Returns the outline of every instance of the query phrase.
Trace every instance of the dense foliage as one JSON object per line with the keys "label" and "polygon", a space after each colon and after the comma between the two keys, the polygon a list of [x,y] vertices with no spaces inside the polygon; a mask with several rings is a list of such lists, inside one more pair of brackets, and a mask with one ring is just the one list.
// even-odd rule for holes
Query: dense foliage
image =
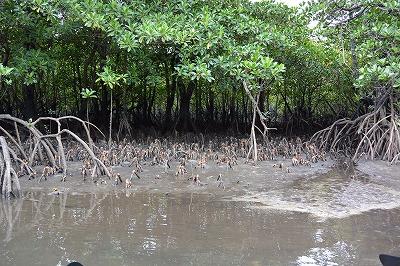
{"label": "dense foliage", "polygon": [[318,33],[324,36],[332,43],[338,43],[348,48],[351,58],[352,73],[355,80],[356,95],[364,105],[364,109],[359,108],[358,113],[353,118],[340,120],[323,132],[316,136],[324,142],[323,146],[333,149],[341,149],[350,145],[355,148],[355,157],[364,154],[373,159],[378,158],[395,162],[399,160],[400,154],[400,120],[399,116],[400,110],[400,97],[399,93],[400,83],[400,2],[396,0],[379,1],[379,0],[350,1],[346,0],[326,1],[318,0],[309,5],[309,10],[320,23]]}
{"label": "dense foliage", "polygon": [[[276,126],[285,130],[314,128],[331,122],[338,118],[352,115],[362,95],[361,90],[353,85],[356,78],[356,84],[364,87],[372,82],[378,69],[386,82],[396,82],[392,77],[398,62],[390,57],[383,61],[369,60],[374,44],[359,41],[368,38],[362,27],[371,27],[360,20],[358,26],[342,28],[341,36],[327,30],[322,32],[314,31],[309,27],[309,11],[323,18],[330,7],[316,2],[312,9],[301,10],[271,1],[254,1],[150,0],[103,1],[85,0],[5,0],[0,2],[0,56],[2,60],[0,67],[0,111],[29,119],[44,115],[72,114],[87,119],[105,129],[111,112],[115,118],[109,122],[122,133],[131,126],[135,128],[152,126],[166,130],[181,130],[210,131],[229,128],[235,131],[247,130],[252,120],[252,103],[244,89],[247,85],[253,95],[257,95],[259,108],[266,118],[269,126]],[[356,49],[363,49],[364,56],[352,55],[352,40],[357,42]],[[387,21],[388,27],[376,29],[390,35],[391,21]],[[398,54],[391,45],[384,44],[393,56]],[[346,33],[359,32],[351,39]],[[366,17],[369,24],[374,21]]]}

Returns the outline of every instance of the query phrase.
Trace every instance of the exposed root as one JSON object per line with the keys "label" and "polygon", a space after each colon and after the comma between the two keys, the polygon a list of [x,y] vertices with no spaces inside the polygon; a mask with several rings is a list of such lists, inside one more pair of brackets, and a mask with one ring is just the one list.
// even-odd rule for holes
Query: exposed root
{"label": "exposed root", "polygon": [[[67,161],[64,146],[62,139],[62,135],[66,135],[73,138],[82,146],[89,156],[93,164],[95,171],[92,172],[92,177],[104,174],[111,178],[111,174],[105,165],[97,157],[94,152],[95,146],[90,135],[88,123],[74,116],[66,116],[58,118],[48,117],[41,117],[34,121],[25,121],[21,119],[13,117],[7,114],[0,114],[0,121],[9,122],[14,123],[15,137],[4,128],[0,126],[0,132],[4,133],[13,145],[12,147],[8,146],[7,151],[12,155],[14,164],[15,165],[19,164],[20,169],[19,173],[33,176],[34,172],[32,168],[36,158],[39,157],[39,164],[46,165],[52,168],[56,172],[62,172],[64,176],[67,174]],[[85,141],[76,134],[69,130],[61,127],[64,120],[74,120],[80,123],[86,132],[87,141]],[[56,134],[45,134],[39,130],[37,126],[40,122],[53,122],[57,124]],[[25,145],[21,145],[20,129],[29,133],[29,138]],[[6,188],[2,191],[9,194],[8,179],[8,170],[6,170],[6,181]],[[89,125],[99,131],[104,136],[98,128],[92,124]],[[3,153],[3,162],[7,162]],[[14,177],[18,178],[16,173]],[[15,172],[13,169],[9,171]]]}
{"label": "exposed root", "polygon": [[343,151],[352,153],[353,160],[356,160],[363,155],[372,160],[377,159],[382,159],[394,163],[399,162],[400,156],[400,132],[399,134],[400,118],[395,105],[394,95],[386,93],[378,102],[373,111],[359,117],[354,120],[344,119],[338,120],[329,127],[322,130],[313,135],[312,140],[319,144],[319,148],[334,152]]}
{"label": "exposed root", "polygon": [[[246,159],[249,160],[251,154],[252,154],[252,158],[255,164],[257,162],[258,158],[257,140],[256,135],[256,129],[261,133],[264,141],[267,140],[267,135],[269,130],[276,130],[276,128],[268,128],[268,127],[266,123],[267,119],[259,107],[259,100],[261,91],[258,91],[257,95],[255,96],[254,97],[248,86],[246,82],[243,82],[243,86],[245,90],[246,93],[250,99],[253,105],[253,116],[250,137],[250,147],[247,154]],[[263,128],[263,130],[260,129],[256,124],[256,119],[257,115],[259,116],[261,124]]]}
{"label": "exposed root", "polygon": [[19,197],[21,191],[19,181],[17,174],[12,165],[11,159],[9,151],[9,147],[4,137],[0,135],[0,145],[2,152],[0,156],[0,174],[1,194],[6,198],[10,198],[13,194],[15,197]]}

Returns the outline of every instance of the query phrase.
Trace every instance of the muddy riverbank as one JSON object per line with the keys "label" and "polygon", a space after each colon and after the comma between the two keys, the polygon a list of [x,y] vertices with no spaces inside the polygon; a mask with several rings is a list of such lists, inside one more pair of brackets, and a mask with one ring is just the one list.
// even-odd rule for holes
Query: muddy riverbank
{"label": "muddy riverbank", "polygon": [[[71,175],[64,182],[60,182],[62,174],[50,176],[47,181],[40,182],[36,179],[30,180],[26,178],[21,178],[22,190],[27,191],[42,191],[50,193],[56,188],[59,193],[79,194],[86,193],[112,192],[117,193],[121,192],[127,195],[138,192],[145,192],[169,194],[183,194],[188,193],[205,194],[233,201],[239,201],[257,203],[253,208],[300,212],[311,214],[321,219],[336,218],[341,218],[362,213],[375,209],[391,209],[400,206],[400,175],[400,166],[396,165],[391,166],[384,162],[378,161],[360,161],[355,168],[350,169],[332,160],[323,161],[307,166],[291,166],[291,160],[263,161],[254,166],[241,161],[232,168],[215,164],[211,162],[202,168],[188,166],[188,173],[176,176],[174,168],[179,164],[171,162],[171,168],[167,169],[159,166],[144,165],[139,177],[132,179],[132,188],[125,188],[124,183],[115,185],[114,181],[104,177],[95,184],[88,178],[85,182],[79,174],[79,163],[70,163]],[[132,172],[130,167],[117,166],[112,168],[115,172],[121,173],[121,180],[128,179]],[[198,176],[199,182],[193,182],[193,176]],[[284,169],[290,168],[289,173]]]}
{"label": "muddy riverbank", "polygon": [[[124,182],[115,185],[114,180],[102,176],[95,185],[88,176],[85,182],[80,174],[80,168],[83,164],[79,162],[68,162],[68,168],[71,175],[67,177],[65,182],[61,182],[62,174],[50,175],[47,180],[39,182],[38,178],[30,180],[25,176],[20,179],[22,189],[26,191],[37,190],[50,190],[57,187],[59,191],[78,192],[131,191],[147,191],[169,193],[175,192],[186,193],[196,192],[197,193],[210,193],[220,195],[226,195],[241,194],[247,191],[263,191],[281,187],[288,183],[313,175],[322,174],[330,171],[335,164],[333,160],[321,161],[310,166],[301,165],[293,167],[289,159],[284,160],[264,161],[260,162],[256,165],[246,164],[243,159],[239,159],[238,164],[233,166],[232,168],[225,165],[219,165],[213,162],[208,163],[202,168],[196,167],[196,165],[186,165],[187,173],[180,175],[176,175],[176,170],[179,164],[176,162],[170,162],[170,168],[165,168],[158,165],[143,165],[143,172],[139,173],[140,178],[134,176],[132,180],[132,187],[126,190]],[[123,181],[131,176],[132,168],[127,166],[112,166],[113,172],[120,174]],[[192,178],[198,175],[199,181],[198,183],[193,182]],[[35,167],[38,173],[42,172],[42,167]]]}

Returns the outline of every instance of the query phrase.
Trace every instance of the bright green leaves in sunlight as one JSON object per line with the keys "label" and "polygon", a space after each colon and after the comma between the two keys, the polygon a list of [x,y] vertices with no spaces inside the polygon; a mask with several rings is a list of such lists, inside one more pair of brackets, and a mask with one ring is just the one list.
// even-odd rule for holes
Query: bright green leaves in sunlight
{"label": "bright green leaves in sunlight", "polygon": [[351,55],[353,68],[359,70],[354,73],[357,75],[355,85],[358,87],[368,90],[381,86],[388,86],[399,87],[400,81],[399,71],[400,57],[400,2],[396,0],[389,0],[383,1],[379,0],[359,1],[354,0],[348,1],[324,1],[321,0],[312,2],[309,10],[313,10],[314,18],[320,21],[320,25],[319,34],[326,36],[332,41],[342,45],[342,49],[347,48]]}
{"label": "bright green leaves in sunlight", "polygon": [[13,72],[14,68],[5,66],[2,66],[4,65],[0,63],[0,81],[4,78],[2,77],[6,78],[4,79],[6,83],[6,84],[11,85],[12,81],[11,79],[7,78],[7,76],[11,76],[9,75]]}
{"label": "bright green leaves in sunlight", "polygon": [[10,67],[4,66],[2,66],[4,65],[0,63],[0,76],[7,76],[11,74],[11,72],[15,69]]}
{"label": "bright green leaves in sunlight", "polygon": [[253,45],[246,45],[248,46],[236,47],[232,47],[227,50],[233,52],[224,56],[220,56],[217,61],[219,64],[225,71],[238,80],[243,80],[249,82],[260,80],[264,80],[270,83],[282,81],[282,73],[285,72],[285,68],[284,64],[276,62],[273,58],[269,57],[263,50],[262,47],[258,47]]}
{"label": "bright green leaves in sunlight", "polygon": [[112,89],[124,82],[126,82],[126,80],[127,74],[119,74],[113,71],[110,66],[105,66],[102,72],[96,74],[100,77],[95,81],[97,82],[101,82],[109,88]]}
{"label": "bright green leaves in sunlight", "polygon": [[103,25],[105,21],[104,15],[93,12],[89,12],[91,13],[87,13],[84,20],[85,22],[85,26],[90,27],[96,29],[103,29]]}
{"label": "bright green leaves in sunlight", "polygon": [[382,83],[387,84],[396,88],[400,87],[400,63],[394,63],[387,64],[385,59],[380,59],[376,63],[372,65],[368,65],[360,68],[360,74],[355,84],[359,87],[366,87],[371,84]]}
{"label": "bright green leaves in sunlight", "polygon": [[198,64],[191,63],[187,64],[182,64],[176,67],[177,72],[178,76],[182,77],[185,81],[192,80],[197,80],[195,81],[204,80],[210,82],[212,82],[214,79],[211,74],[211,70],[208,67],[206,63],[200,63]]}
{"label": "bright green leaves in sunlight", "polygon": [[98,98],[96,94],[96,91],[92,89],[88,88],[83,88],[80,93],[82,98],[85,99]]}

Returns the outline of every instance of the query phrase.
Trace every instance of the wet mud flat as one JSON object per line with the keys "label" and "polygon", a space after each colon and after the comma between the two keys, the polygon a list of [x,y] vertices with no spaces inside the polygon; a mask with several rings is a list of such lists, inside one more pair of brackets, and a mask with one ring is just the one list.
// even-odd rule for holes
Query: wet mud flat
{"label": "wet mud flat", "polygon": [[[322,174],[330,171],[335,164],[332,160],[318,162],[308,166],[302,165],[293,167],[290,159],[280,159],[272,161],[263,161],[259,162],[255,165],[247,164],[244,159],[239,159],[238,164],[231,167],[224,165],[219,165],[214,162],[209,162],[202,168],[196,166],[196,164],[188,164],[186,167],[187,173],[180,175],[176,175],[176,170],[179,164],[178,162],[170,162],[170,169],[159,165],[143,164],[143,172],[138,173],[139,179],[135,174],[132,179],[132,187],[126,190],[124,182],[115,185],[115,181],[104,176],[96,179],[94,184],[90,176],[84,181],[80,173],[81,162],[68,162],[70,176],[67,177],[65,182],[61,182],[62,174],[58,174],[50,176],[45,180],[39,181],[38,177],[31,180],[26,176],[20,178],[21,186],[24,191],[39,190],[52,190],[54,187],[63,192],[90,192],[119,191],[147,191],[169,193],[177,192],[182,193],[210,193],[218,195],[234,195],[246,193],[248,191],[264,191],[283,186],[296,180],[303,179],[308,176]],[[131,176],[132,168],[127,166],[113,166],[112,171],[120,174],[123,181]],[[200,182],[194,183],[192,178],[198,176]],[[42,173],[42,167],[35,167],[38,173]]]}
{"label": "wet mud flat", "polygon": [[[210,164],[204,169],[195,169],[186,176],[175,176],[173,164],[170,170],[155,167],[145,167],[140,179],[134,179],[132,188],[128,189],[110,184],[95,185],[90,181],[83,182],[79,175],[74,175],[62,183],[57,175],[39,184],[36,180],[21,180],[25,193],[22,198],[9,201],[1,201],[0,216],[0,232],[2,265],[66,265],[68,261],[77,260],[89,265],[379,265],[378,257],[380,253],[400,255],[400,181],[395,178],[399,166],[388,166],[379,162],[361,162],[353,172],[336,166],[332,160],[311,166],[291,167],[291,172],[287,173],[273,165],[278,162],[261,162],[256,166],[239,163],[234,169]],[[131,172],[128,167],[114,167],[123,178]],[[193,174],[198,174],[203,185],[195,184],[187,178]],[[56,196],[49,192],[56,186],[62,193]],[[221,172],[224,187],[220,186],[217,177]],[[286,165],[290,165],[290,161],[277,161]],[[72,167],[78,173],[78,164]]]}
{"label": "wet mud flat", "polygon": [[[170,168],[166,168],[159,166],[144,165],[139,177],[132,178],[132,188],[125,188],[124,183],[115,185],[113,180],[103,177],[95,185],[89,176],[84,182],[79,173],[80,163],[69,163],[72,175],[67,178],[66,182],[60,182],[61,174],[49,177],[46,181],[38,182],[38,179],[29,180],[25,178],[21,178],[22,190],[27,191],[46,191],[50,194],[55,187],[61,193],[70,193],[122,192],[128,194],[134,192],[156,192],[168,194],[179,193],[195,193],[216,196],[229,201],[239,201],[257,203],[251,208],[270,209],[308,213],[321,219],[334,218],[341,218],[375,209],[391,209],[400,206],[400,165],[389,165],[385,162],[379,161],[360,161],[355,168],[349,169],[338,162],[331,160],[319,162],[308,166],[291,166],[291,160],[283,159],[272,161],[263,161],[255,165],[246,164],[242,159],[232,168],[211,162],[203,168],[187,165],[187,173],[183,175],[176,175],[175,170],[179,163],[171,163]],[[123,180],[131,175],[131,167],[114,166],[113,171],[120,173]],[[193,176],[198,176],[199,182],[193,182]]]}

